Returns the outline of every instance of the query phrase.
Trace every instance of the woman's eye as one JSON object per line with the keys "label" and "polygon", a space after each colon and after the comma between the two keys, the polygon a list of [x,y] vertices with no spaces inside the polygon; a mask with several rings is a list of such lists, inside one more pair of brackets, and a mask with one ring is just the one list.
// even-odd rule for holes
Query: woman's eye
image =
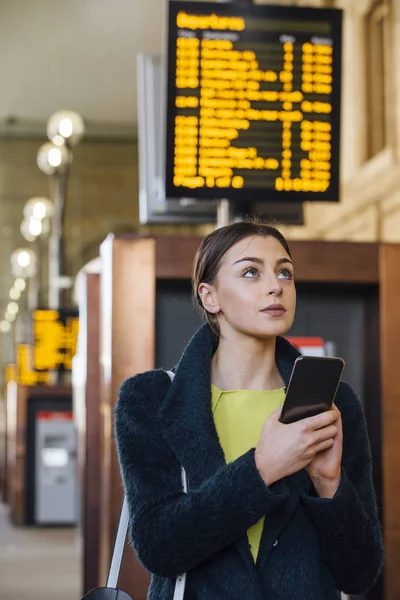
{"label": "woman's eye", "polygon": [[243,273],[243,277],[248,278],[254,278],[258,276],[258,270],[255,268],[249,268]]}
{"label": "woman's eye", "polygon": [[282,269],[278,274],[278,278],[288,279],[292,279],[293,277],[293,276],[292,272],[287,269]]}

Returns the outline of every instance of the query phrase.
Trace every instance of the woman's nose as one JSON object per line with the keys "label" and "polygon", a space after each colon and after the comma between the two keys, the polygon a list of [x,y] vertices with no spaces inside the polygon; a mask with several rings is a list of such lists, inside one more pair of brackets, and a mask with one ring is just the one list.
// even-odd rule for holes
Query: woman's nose
{"label": "woman's nose", "polygon": [[282,285],[278,277],[274,276],[269,282],[268,293],[268,295],[273,295],[277,296],[281,295],[282,291],[283,290]]}

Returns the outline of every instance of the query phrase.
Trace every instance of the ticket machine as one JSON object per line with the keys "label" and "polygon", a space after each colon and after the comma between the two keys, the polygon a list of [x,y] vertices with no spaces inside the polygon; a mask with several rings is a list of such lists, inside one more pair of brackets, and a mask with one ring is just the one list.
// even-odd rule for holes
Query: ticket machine
{"label": "ticket machine", "polygon": [[76,454],[75,430],[72,412],[52,410],[48,411],[40,410],[36,412],[35,425],[35,513],[34,517],[35,523],[39,525],[52,524],[74,524],[77,519]]}

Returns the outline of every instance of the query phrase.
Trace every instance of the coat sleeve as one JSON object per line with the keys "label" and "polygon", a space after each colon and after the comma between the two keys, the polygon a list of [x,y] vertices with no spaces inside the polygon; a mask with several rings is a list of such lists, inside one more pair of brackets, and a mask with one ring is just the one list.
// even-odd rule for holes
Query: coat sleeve
{"label": "coat sleeve", "polygon": [[115,412],[115,434],[122,477],[129,508],[131,537],[135,551],[142,564],[151,572],[159,576],[174,577],[190,570],[239,538],[263,516],[287,495],[273,492],[266,486],[257,469],[252,450],[231,463],[222,467],[199,487],[194,489],[190,486],[189,494],[183,494],[179,462],[163,437],[161,424],[158,418],[159,407],[168,389],[169,376],[159,370],[138,375],[124,382],[120,389]]}
{"label": "coat sleeve", "polygon": [[342,384],[344,396],[346,400],[340,408],[342,415],[344,437],[341,481],[336,494],[332,499],[324,499],[303,495],[303,500],[309,515],[317,528],[321,544],[321,552],[333,575],[338,589],[348,594],[359,594],[371,587],[381,572],[384,554],[381,528],[378,517],[375,494],[372,481],[372,465],[369,440],[362,405],[348,384]]}

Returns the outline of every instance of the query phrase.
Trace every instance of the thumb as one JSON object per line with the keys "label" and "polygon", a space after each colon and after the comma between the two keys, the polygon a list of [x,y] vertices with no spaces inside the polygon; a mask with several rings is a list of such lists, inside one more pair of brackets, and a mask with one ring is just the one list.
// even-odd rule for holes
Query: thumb
{"label": "thumb", "polygon": [[284,407],[280,406],[272,413],[271,412],[270,418],[271,418],[275,421],[279,421],[280,415],[281,417],[282,409]]}

